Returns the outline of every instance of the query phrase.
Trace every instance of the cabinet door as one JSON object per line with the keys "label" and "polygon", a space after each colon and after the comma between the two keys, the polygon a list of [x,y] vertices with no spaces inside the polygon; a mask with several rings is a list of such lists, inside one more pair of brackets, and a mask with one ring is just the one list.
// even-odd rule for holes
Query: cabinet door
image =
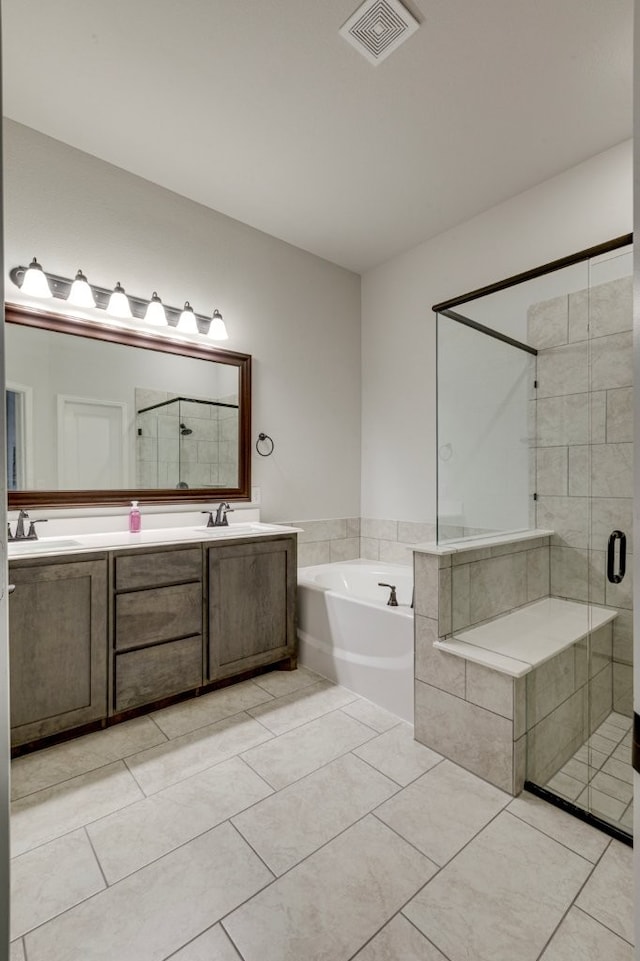
{"label": "cabinet door", "polygon": [[280,660],[295,653],[295,601],[297,580],[295,538],[209,548],[209,679],[229,676],[242,671]]}
{"label": "cabinet door", "polygon": [[107,704],[107,559],[26,566],[11,564],[10,577],[16,588],[11,596],[9,612],[10,658],[10,694],[12,743],[20,744],[105,717]]}

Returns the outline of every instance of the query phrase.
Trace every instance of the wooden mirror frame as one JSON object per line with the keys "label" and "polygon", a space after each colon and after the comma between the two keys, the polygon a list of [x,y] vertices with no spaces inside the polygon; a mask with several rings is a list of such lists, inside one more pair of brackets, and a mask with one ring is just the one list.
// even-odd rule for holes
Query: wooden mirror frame
{"label": "wooden mirror frame", "polygon": [[121,327],[117,327],[15,304],[5,304],[5,322],[129,346],[142,348],[235,366],[238,370],[239,423],[238,456],[238,486],[234,488],[226,487],[178,489],[157,489],[147,488],[133,489],[40,491],[30,490],[8,491],[8,509],[45,507],[66,508],[97,506],[123,506],[135,498],[144,504],[195,503],[217,500],[250,501],[251,492],[251,355],[225,350],[199,343],[189,343]]}

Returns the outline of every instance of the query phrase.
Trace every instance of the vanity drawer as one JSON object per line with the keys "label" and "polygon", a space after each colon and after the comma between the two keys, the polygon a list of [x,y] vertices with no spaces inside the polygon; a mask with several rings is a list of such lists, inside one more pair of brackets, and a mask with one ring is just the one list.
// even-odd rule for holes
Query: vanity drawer
{"label": "vanity drawer", "polygon": [[202,588],[200,583],[192,583],[116,595],[115,601],[115,650],[132,648],[202,633]]}
{"label": "vanity drawer", "polygon": [[168,696],[196,688],[202,684],[202,637],[197,635],[139,650],[118,654],[115,660],[114,712],[116,713],[156,701]]}
{"label": "vanity drawer", "polygon": [[181,581],[202,580],[202,555],[200,547],[181,550],[162,551],[115,556],[115,587],[118,591],[174,584]]}

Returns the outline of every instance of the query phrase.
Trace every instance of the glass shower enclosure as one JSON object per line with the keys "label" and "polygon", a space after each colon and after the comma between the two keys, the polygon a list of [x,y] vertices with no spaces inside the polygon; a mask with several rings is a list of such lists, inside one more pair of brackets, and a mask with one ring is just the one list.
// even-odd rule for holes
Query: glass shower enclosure
{"label": "glass shower enclosure", "polygon": [[[544,583],[543,599],[555,618],[548,630],[557,632],[558,644],[547,658],[541,638],[538,667],[526,675],[526,778],[528,788],[623,837],[632,833],[631,725],[632,721],[632,512],[633,508],[632,361],[632,251],[626,237],[437,308],[438,543],[467,545],[481,537],[541,531],[537,584]],[[574,643],[563,645],[562,619],[571,616],[581,625]],[[452,632],[456,632],[456,580],[454,567]],[[531,603],[524,584],[524,608]]]}

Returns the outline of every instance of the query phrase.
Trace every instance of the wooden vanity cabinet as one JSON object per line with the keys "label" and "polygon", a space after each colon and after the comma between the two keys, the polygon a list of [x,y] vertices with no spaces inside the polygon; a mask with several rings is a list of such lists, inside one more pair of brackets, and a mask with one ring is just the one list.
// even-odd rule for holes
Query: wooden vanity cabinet
{"label": "wooden vanity cabinet", "polygon": [[291,667],[295,666],[296,646],[295,612],[297,580],[296,541],[294,535],[207,547],[208,605],[208,680],[212,681],[228,677],[289,658]]}
{"label": "wooden vanity cabinet", "polygon": [[9,579],[16,589],[10,596],[9,617],[11,741],[16,746],[90,723],[106,717],[107,704],[107,555],[91,555],[80,560],[60,558],[12,560],[9,565]]}
{"label": "wooden vanity cabinet", "polygon": [[203,684],[203,610],[202,547],[198,545],[114,553],[112,578],[114,587],[113,610],[112,673],[110,714],[116,714],[197,688]]}

